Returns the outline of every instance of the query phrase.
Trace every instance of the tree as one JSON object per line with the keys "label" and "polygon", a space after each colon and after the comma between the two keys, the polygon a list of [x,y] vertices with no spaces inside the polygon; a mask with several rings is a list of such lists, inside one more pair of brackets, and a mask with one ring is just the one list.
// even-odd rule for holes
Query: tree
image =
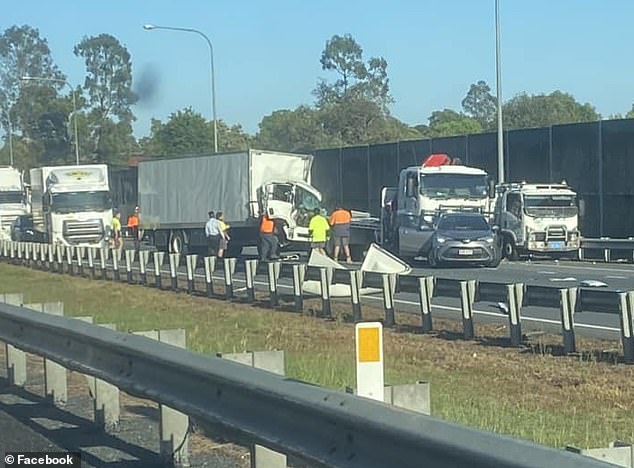
{"label": "tree", "polygon": [[595,121],[601,118],[594,107],[588,103],[582,104],[576,101],[572,95],[560,91],[556,91],[547,95],[543,94],[535,95],[520,94],[503,105],[504,125],[508,129],[518,128],[541,127],[559,124]]}
{"label": "tree", "polygon": [[631,110],[627,112],[626,116],[624,117],[629,118],[634,118],[634,105],[633,103]]}
{"label": "tree", "polygon": [[[2,115],[2,126],[8,132],[8,115],[10,111],[14,126],[11,131],[22,130],[14,124],[20,119],[14,113],[13,107],[18,100],[22,89],[21,79],[26,76],[59,79],[65,78],[53,61],[47,41],[40,37],[39,31],[27,25],[19,26],[14,25],[3,32],[0,36],[0,101],[5,109]],[[52,88],[59,89],[62,84],[53,84]]]}
{"label": "tree", "polygon": [[[119,153],[123,148],[113,144],[113,138],[120,137],[127,141],[132,135],[131,123],[134,119],[131,107],[137,99],[132,91],[132,67],[130,53],[116,38],[108,34],[102,34],[94,37],[85,37],[74,49],[75,55],[84,59],[87,73],[83,88],[87,92],[88,120],[90,124],[90,147],[91,159],[96,161],[105,162],[122,158]],[[125,135],[121,133],[127,129],[131,130],[129,134]]]}
{"label": "tree", "polygon": [[263,118],[259,125],[259,131],[255,138],[255,144],[257,148],[294,152],[308,151],[317,148],[330,146],[331,142],[322,125],[319,111],[304,105],[292,110],[278,110]]}
{"label": "tree", "polygon": [[431,137],[440,137],[478,133],[482,132],[482,126],[477,120],[464,114],[449,109],[445,109],[441,111],[434,111],[429,118],[429,132]]}
{"label": "tree", "polygon": [[466,115],[478,121],[483,130],[490,129],[495,127],[497,99],[491,93],[491,89],[485,81],[481,80],[474,84],[471,84],[470,88],[462,102],[462,108]]}

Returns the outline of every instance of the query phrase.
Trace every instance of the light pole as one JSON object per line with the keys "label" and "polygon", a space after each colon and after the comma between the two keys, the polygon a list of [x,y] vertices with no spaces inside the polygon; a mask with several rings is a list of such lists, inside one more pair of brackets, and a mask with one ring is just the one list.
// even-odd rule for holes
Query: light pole
{"label": "light pole", "polygon": [[147,31],[154,30],[165,30],[178,31],[198,34],[205,39],[209,47],[210,53],[210,64],[212,96],[212,112],[214,136],[214,152],[217,153],[218,151],[217,123],[216,106],[215,77],[214,63],[213,46],[208,36],[202,32],[198,30],[190,28],[173,27],[165,26],[159,26],[151,24],[146,24],[142,27]]}
{"label": "light pole", "polygon": [[7,119],[8,127],[8,136],[9,146],[10,162],[10,166],[13,167],[14,161],[13,151],[12,130],[12,125],[10,113],[10,109],[6,109],[5,111]]}
{"label": "light pole", "polygon": [[39,77],[25,76],[20,79],[26,81],[42,81],[55,82],[62,83],[68,86],[72,93],[73,109],[74,134],[75,138],[75,145],[76,165],[79,165],[79,146],[78,133],[77,116],[76,93],[70,84],[64,79],[51,78]]}
{"label": "light pole", "polygon": [[496,39],[496,72],[497,76],[496,80],[497,100],[497,135],[498,157],[498,174],[499,182],[502,183],[505,181],[504,168],[504,153],[503,130],[502,105],[501,80],[500,49],[500,30],[499,7],[499,0],[495,0]]}

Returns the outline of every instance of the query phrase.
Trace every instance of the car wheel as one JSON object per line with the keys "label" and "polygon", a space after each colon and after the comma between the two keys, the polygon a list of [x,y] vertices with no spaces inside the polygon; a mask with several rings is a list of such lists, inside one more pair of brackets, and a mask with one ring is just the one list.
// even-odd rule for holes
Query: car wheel
{"label": "car wheel", "polygon": [[500,264],[502,259],[502,255],[494,252],[494,256],[492,260],[489,262],[487,266],[493,268],[497,268]]}

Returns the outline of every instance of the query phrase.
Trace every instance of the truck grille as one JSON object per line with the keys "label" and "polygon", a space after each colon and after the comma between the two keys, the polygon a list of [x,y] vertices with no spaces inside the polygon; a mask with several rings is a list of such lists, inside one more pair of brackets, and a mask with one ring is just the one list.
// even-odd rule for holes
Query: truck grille
{"label": "truck grille", "polygon": [[104,237],[104,229],[101,220],[91,220],[87,221],[64,221],[63,226],[63,235],[66,241],[72,244],[88,243],[92,244],[100,242]]}
{"label": "truck grille", "polygon": [[4,230],[8,230],[11,228],[18,216],[17,214],[13,215],[1,215],[0,218],[0,225]]}
{"label": "truck grille", "polygon": [[547,230],[547,241],[566,241],[566,228],[562,226],[550,226]]}

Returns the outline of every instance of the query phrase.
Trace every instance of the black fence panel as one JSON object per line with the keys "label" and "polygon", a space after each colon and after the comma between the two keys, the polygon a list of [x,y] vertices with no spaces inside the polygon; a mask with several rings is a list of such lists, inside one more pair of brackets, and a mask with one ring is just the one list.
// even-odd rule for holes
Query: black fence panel
{"label": "black fence panel", "polygon": [[591,195],[579,193],[577,198],[580,210],[579,221],[579,228],[583,237],[588,237],[593,238],[601,236],[600,212],[601,214],[600,197],[597,195]]}
{"label": "black fence panel", "polygon": [[453,158],[460,158],[463,164],[466,164],[467,156],[467,136],[456,136],[454,137],[433,138],[431,141],[431,153],[444,153]]}
{"label": "black fence panel", "polygon": [[507,167],[505,169],[509,182],[518,182],[525,181],[529,183],[542,183],[550,181],[550,158],[549,154],[550,140],[550,130],[547,128],[540,128],[536,129],[530,129],[509,131],[506,135],[507,159]]}
{"label": "black fence panel", "polygon": [[[602,122],[601,141],[602,139],[602,173],[604,194],[625,195],[634,195],[634,185],[633,181],[634,173],[634,119],[628,119],[626,120],[615,120]],[[609,204],[606,199],[604,208],[608,208]]]}
{"label": "black fence panel", "polygon": [[397,143],[398,161],[398,165],[399,171],[405,168],[420,165],[427,155],[431,154],[431,140],[412,140],[410,141],[402,141]]}
{"label": "black fence panel", "polygon": [[335,205],[341,202],[342,194],[340,155],[342,150],[338,149],[328,149],[326,150],[318,150],[314,152],[314,159],[311,173],[312,185],[318,189],[322,195],[322,203],[329,211],[333,209]]}
{"label": "black fence panel", "polygon": [[497,173],[497,135],[494,133],[488,133],[484,134],[470,135],[467,137],[468,149],[466,159],[466,164],[470,166],[479,168],[484,170],[496,180],[499,180]]}
{"label": "black fence panel", "polygon": [[398,164],[397,143],[389,143],[391,144],[373,145],[369,147],[369,211],[375,215],[379,215],[381,206],[380,201],[380,196],[382,188],[388,186],[396,186],[398,182],[398,177],[399,169]]}
{"label": "black fence panel", "polygon": [[[604,195],[603,200],[603,236],[618,238],[626,238],[634,235],[634,195]],[[585,231],[581,231],[584,235],[588,236]]]}
{"label": "black fence panel", "polygon": [[571,187],[579,193],[596,195],[600,194],[599,171],[599,126],[597,122],[590,123],[552,126],[552,175],[554,183],[565,179]]}
{"label": "black fence panel", "polygon": [[341,185],[342,193],[342,203],[345,208],[363,211],[368,211],[369,207],[369,187],[368,160],[369,146],[362,146],[360,147],[351,147],[342,149],[342,181]]}

